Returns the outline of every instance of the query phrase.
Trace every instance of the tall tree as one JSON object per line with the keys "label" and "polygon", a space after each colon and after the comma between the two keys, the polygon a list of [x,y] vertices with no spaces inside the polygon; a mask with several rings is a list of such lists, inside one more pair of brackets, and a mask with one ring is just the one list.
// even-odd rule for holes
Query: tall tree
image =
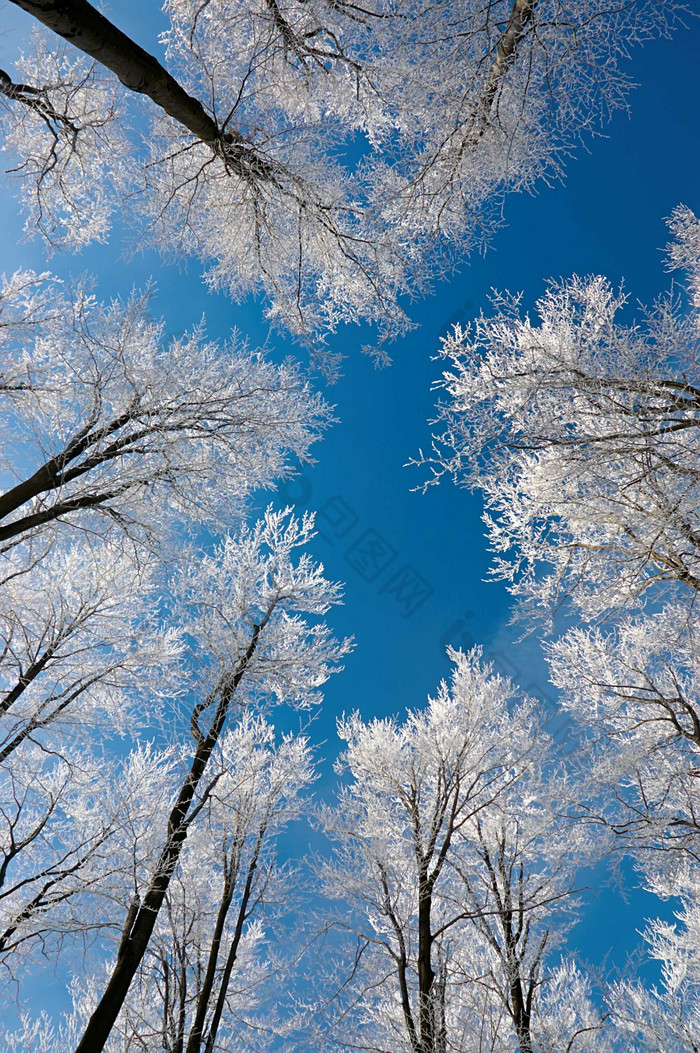
{"label": "tall tree", "polygon": [[[393,719],[363,723],[357,715],[340,723],[339,731],[349,745],[341,763],[351,777],[337,808],[324,812],[324,826],[339,848],[324,870],[328,891],[353,905],[355,914],[334,923],[357,940],[351,979],[346,978],[338,1031],[352,1038],[337,1040],[344,1046],[379,1050],[406,1046],[415,1053],[444,1053],[449,1050],[517,1049],[533,1053],[538,1034],[556,1030],[553,1018],[547,1025],[547,972],[543,964],[554,949],[572,885],[576,858],[584,844],[569,825],[558,820],[543,770],[548,745],[531,700],[516,702],[513,685],[481,666],[478,653],[451,652],[455,667],[450,685],[443,683],[424,711],[411,711],[402,725]],[[569,1019],[569,1048],[577,1049],[579,1023],[596,1015],[583,997]]]}
{"label": "tall tree", "polygon": [[[160,597],[165,623],[179,628],[181,643],[169,668],[162,669],[163,725],[175,742],[167,749],[153,747],[153,710],[145,712],[149,725],[139,737],[137,725],[129,729],[134,748],[125,757],[109,747],[103,757],[82,728],[80,751],[64,741],[65,758],[56,757],[56,727],[49,728],[40,749],[23,745],[5,766],[0,831],[0,962],[20,972],[18,952],[41,946],[47,954],[72,941],[104,936],[111,948],[104,995],[87,991],[91,1014],[77,1048],[104,1049],[137,973],[140,987],[117,1030],[124,1036],[149,986],[148,1007],[159,998],[166,1019],[174,1008],[169,995],[158,994],[157,963],[173,937],[193,969],[184,989],[180,1038],[187,1037],[192,1050],[214,1045],[218,1030],[230,1028],[228,991],[232,973],[248,942],[259,939],[248,922],[272,892],[275,832],[298,810],[298,793],[311,778],[309,752],[303,739],[286,740],[273,749],[274,730],[252,711],[276,702],[306,708],[320,701],[320,689],[350,646],[334,640],[321,617],[340,595],[306,554],[296,555],[312,534],[314,521],[268,511],[265,518],[181,572],[169,598]],[[191,918],[190,938],[171,923],[184,912]],[[206,871],[211,879],[209,899],[195,887]]]}
{"label": "tall tree", "polygon": [[265,1025],[264,1010],[280,989],[273,972],[282,968],[265,944],[265,927],[274,923],[275,915],[290,907],[290,880],[275,858],[277,835],[301,810],[300,794],[313,778],[308,745],[302,738],[287,738],[276,745],[274,731],[263,719],[246,716],[224,737],[217,763],[223,768],[200,823],[186,845],[177,879],[169,888],[166,916],[162,915],[133,994],[126,1003],[123,1025],[117,1025],[126,1049],[150,1029],[164,1048],[180,1048],[189,1053],[212,1053],[251,1033],[252,1028]]}
{"label": "tall tree", "polygon": [[[276,858],[278,835],[302,811],[302,795],[314,778],[308,741],[302,736],[278,736],[264,717],[246,712],[224,733],[211,767],[213,787],[187,839],[147,950],[121,1013],[105,1048],[114,1053],[131,1049],[217,1051],[252,1042],[256,1031],[275,1025],[269,1013],[281,991],[280,974],[290,967],[290,959],[271,930],[296,904],[299,891],[288,866],[281,866]],[[157,858],[158,836],[151,831],[167,820],[167,801],[177,788],[179,765],[173,750],[149,751],[132,756],[131,770],[147,772],[147,780],[127,778],[122,791],[124,816],[130,817],[120,838],[111,839],[115,853],[114,878],[101,889],[102,896],[114,897],[109,911],[122,917],[149,883],[149,869]],[[69,1028],[84,1022],[94,1006],[95,990],[103,980],[105,962],[100,963],[92,975],[77,977]],[[113,934],[118,943],[118,926],[113,924]],[[130,869],[134,880],[124,881]]]}
{"label": "tall tree", "polygon": [[[458,329],[444,343],[452,368],[443,381],[450,398],[439,411],[443,429],[434,466],[437,478],[445,470],[486,494],[488,535],[497,554],[495,572],[530,609],[552,619],[558,611],[573,612],[584,625],[570,630],[550,650],[553,672],[568,704],[610,738],[627,743],[635,757],[650,756],[648,775],[661,770],[669,747],[693,769],[700,740],[696,702],[697,654],[696,596],[700,582],[699,461],[700,390],[696,382],[698,363],[697,309],[693,302],[698,263],[698,222],[686,209],[676,212],[674,226],[681,236],[673,255],[691,266],[690,311],[674,296],[662,299],[643,327],[622,325],[617,318],[623,302],[603,279],[575,280],[552,288],[538,306],[539,323],[518,317],[516,303],[507,303],[496,317],[479,319],[471,332]],[[659,786],[659,801],[670,799]]]}
{"label": "tall tree", "polygon": [[[697,790],[700,732],[697,595],[700,584],[699,462],[700,386],[698,382],[700,223],[688,209],[678,208],[672,216],[671,262],[690,271],[686,298],[676,292],[661,299],[640,325],[624,325],[617,318],[624,301],[603,278],[573,279],[552,288],[538,306],[538,321],[520,317],[517,301],[502,302],[495,318],[480,318],[471,331],[457,329],[444,345],[451,366],[442,383],[450,398],[440,409],[441,430],[432,463],[436,478],[446,471],[486,494],[488,530],[497,555],[495,573],[561,636],[546,646],[554,683],[560,688],[562,700],[587,729],[580,745],[589,788],[576,803],[588,821],[613,831],[618,848],[634,857],[647,887],[663,899],[680,896],[679,929],[659,920],[648,931],[650,951],[664,962],[664,985],[654,994],[628,983],[612,994],[611,1011],[619,1014],[621,1033],[635,1035],[642,1048],[693,1048],[687,1000],[696,996],[688,948],[696,914],[700,803]],[[569,628],[561,617],[574,616],[577,624]]]}
{"label": "tall tree", "polygon": [[158,853],[142,889],[137,894],[126,916],[122,938],[106,984],[76,1050],[102,1051],[125,1002],[129,988],[145,956],[191,829],[202,813],[226,769],[211,764],[238,709],[271,699],[305,707],[320,700],[320,687],[338,666],[350,643],[334,641],[325,623],[309,624],[302,614],[323,615],[338,598],[338,587],[327,581],[305,553],[295,560],[295,551],[306,544],[314,528],[311,516],[300,522],[287,514],[269,512],[252,530],[244,529],[237,539],[227,538],[215,557],[204,558],[184,578],[180,603],[191,612],[183,626],[191,642],[189,666],[193,680],[189,726],[193,742],[189,758],[175,791]]}
{"label": "tall tree", "polygon": [[[292,601],[278,572],[278,589],[261,626],[233,657],[223,636],[214,640],[215,605],[195,628],[182,622],[203,588],[205,559],[185,585],[198,531],[240,526],[249,492],[284,476],[325,426],[330,413],[290,361],[275,366],[266,353],[249,351],[236,336],[224,349],[206,339],[202,328],[165,342],[162,325],[150,317],[147,295],[101,304],[84,283],[65,285],[50,275],[18,272],[4,282],[0,296],[1,327],[0,408],[4,424],[0,456],[0,642],[0,961],[7,977],[21,979],[37,953],[54,956],[70,969],[74,947],[109,933],[112,924],[93,905],[114,894],[116,849],[128,821],[113,790],[129,769],[124,754],[176,724],[185,692],[219,692],[217,721],[196,739],[193,776],[183,796],[194,795],[244,673],[248,702],[255,682],[261,695],[303,694],[299,664],[306,655],[313,667],[307,698],[323,679],[322,662],[337,653],[319,626],[306,639],[301,621],[280,614]],[[258,566],[260,547],[294,548],[293,527],[287,533],[271,515],[265,527],[239,537],[242,616],[250,616],[257,573],[276,572],[274,561]],[[297,653],[261,672],[271,635]],[[295,595],[313,590],[314,572],[302,559]],[[233,603],[234,548],[228,545],[229,603]],[[201,668],[208,645],[215,648],[211,675]],[[186,806],[180,801],[178,836],[184,837]],[[312,528],[306,521],[294,536],[307,538]],[[309,609],[321,603],[320,594],[308,597]],[[176,864],[180,841],[167,863]],[[201,703],[208,716],[213,696]]]}
{"label": "tall tree", "polygon": [[538,304],[539,324],[519,317],[517,301],[504,302],[494,318],[480,318],[471,330],[458,328],[445,340],[444,351],[451,368],[443,382],[449,398],[440,410],[439,456],[433,462],[437,475],[451,471],[461,482],[482,490],[486,497],[489,538],[497,554],[494,570],[531,609],[550,612],[569,600],[586,618],[637,606],[652,588],[656,596],[680,591],[691,599],[698,587],[697,559],[698,425],[700,421],[700,392],[694,382],[698,352],[695,320],[670,299],[663,302],[649,320],[647,331],[616,320],[624,301],[603,278],[573,280],[552,288]]}
{"label": "tall tree", "polygon": [[[114,204],[140,185],[144,225],[161,248],[202,258],[211,283],[239,295],[264,289],[272,318],[308,339],[351,319],[378,322],[388,336],[402,331],[408,323],[396,299],[425,285],[425,258],[439,245],[471,246],[505,191],[531,185],[544,171],[555,169],[562,149],[625,96],[625,79],[618,66],[632,44],[668,27],[675,4],[602,4],[597,0],[578,0],[564,11],[557,0],[477,2],[395,5],[258,0],[234,9],[224,2],[168,2],[165,66],[84,0],[14,0],[27,12],[92,60],[69,58],[45,36],[19,66],[17,76],[1,75],[7,142],[24,177],[30,218],[49,239],[76,246],[106,234]],[[125,126],[130,95],[151,100],[143,144]]]}

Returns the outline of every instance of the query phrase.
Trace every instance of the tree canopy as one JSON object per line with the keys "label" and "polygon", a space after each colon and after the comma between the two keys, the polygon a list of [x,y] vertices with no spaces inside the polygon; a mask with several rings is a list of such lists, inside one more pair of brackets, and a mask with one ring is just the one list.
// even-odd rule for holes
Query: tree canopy
{"label": "tree canopy", "polygon": [[169,255],[192,255],[202,260],[209,283],[238,297],[263,291],[274,323],[315,343],[346,321],[378,324],[383,340],[406,332],[405,298],[428,288],[430,278],[455,262],[454,250],[471,249],[494,223],[504,193],[531,187],[543,176],[556,174],[566,149],[626,99],[627,82],[619,64],[631,46],[670,26],[679,10],[674,3],[601,4],[598,0],[577,0],[563,9],[558,0],[401,4],[259,0],[236,9],[220,1],[166,3],[165,65],[84,0],[12,0],[51,31],[38,34],[13,75],[3,74],[5,148],[14,156],[29,224],[54,244],[74,249],[107,236],[115,209],[127,208],[143,235]]}
{"label": "tree canopy", "polygon": [[[378,357],[412,326],[410,305],[496,233],[507,196],[561,177],[568,153],[628,102],[627,51],[682,22],[677,3],[526,0],[355,3],[350,0],[167,0],[150,41],[84,0],[12,0],[30,19],[23,53],[0,74],[2,141],[37,253],[84,252],[92,267],[109,258],[108,275],[71,277],[64,257],[23,267],[23,249],[0,284],[0,984],[5,1006],[0,1045],[13,1053],[309,1053],[632,1053],[697,1053],[700,721],[697,635],[700,222],[686,206],[672,212],[668,263],[686,278],[634,318],[628,296],[601,274],[552,281],[529,314],[519,293],[502,293],[473,320],[442,325],[443,375],[432,452],[419,458],[427,485],[449,476],[482,498],[495,579],[511,593],[524,629],[536,635],[556,698],[504,630],[478,610],[483,649],[470,636],[465,567],[478,564],[474,538],[447,554],[452,525],[440,511],[426,540],[407,510],[403,530],[421,541],[425,566],[380,527],[389,488],[378,472],[388,433],[412,405],[400,383],[378,410],[365,375],[354,393],[351,461],[362,478],[363,505],[345,489],[347,445],[335,446],[331,497],[317,490],[311,454],[338,414],[295,359],[264,341],[254,350],[229,302],[209,297],[214,337],[201,317],[171,332],[197,300],[189,277],[178,283],[164,320],[156,319],[152,286],[124,293],[123,240],[200,269],[211,292],[260,298],[267,322],[303,342],[323,377],[337,379],[339,330],[358,322]],[[639,939],[660,969],[590,961],[575,946],[603,867],[654,898]],[[336,724],[341,751],[331,780],[333,707],[323,697],[355,645],[363,679]],[[458,598],[463,617],[408,621],[425,600],[443,601],[429,564]],[[411,683],[400,692],[382,667],[397,639]],[[371,599],[343,614],[341,576]],[[418,687],[436,665],[438,688],[423,703]],[[568,740],[559,735],[552,713],[568,719]]]}

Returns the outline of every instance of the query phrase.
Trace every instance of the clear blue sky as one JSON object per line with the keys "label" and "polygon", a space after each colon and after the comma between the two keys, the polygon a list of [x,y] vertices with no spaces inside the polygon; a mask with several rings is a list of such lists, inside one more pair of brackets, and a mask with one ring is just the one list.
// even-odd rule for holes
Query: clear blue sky
{"label": "clear blue sky", "polygon": [[[346,582],[346,603],[331,617],[338,634],[353,634],[358,644],[343,674],[330,682],[323,714],[316,725],[327,758],[336,754],[334,723],[336,714],[358,708],[364,716],[391,714],[421,704],[449,669],[444,644],[482,643],[493,660],[532,693],[545,695],[550,712],[555,700],[533,642],[515,643],[517,632],[508,627],[510,602],[501,585],[485,582],[489,560],[482,534],[479,500],[446,482],[422,495],[411,490],[423,479],[418,470],[401,467],[421,447],[427,447],[434,396],[430,388],[440,369],[431,359],[448,324],[487,309],[490,288],[523,290],[525,305],[532,305],[549,278],[602,272],[616,284],[623,279],[633,301],[650,301],[669,284],[662,253],[667,237],[664,219],[679,202],[700,211],[699,89],[696,28],[634,50],[628,69],[639,86],[630,96],[630,114],[620,113],[569,160],[564,185],[541,186],[536,196],[512,196],[505,204],[505,224],[485,257],[475,257],[413,312],[421,328],[393,348],[394,365],[379,372],[358,351],[365,338],[350,329],[338,336],[335,346],[347,355],[343,379],[327,392],[341,421],[315,450],[319,463],[286,489],[287,499],[322,512],[315,550],[331,577]],[[151,253],[125,263],[117,240],[74,257],[55,257],[49,265],[63,275],[92,269],[99,277],[99,293],[108,297],[155,278],[159,291],[154,311],[165,314],[170,331],[185,329],[205,314],[211,336],[224,336],[234,325],[258,343],[268,332],[257,305],[237,306],[206,291],[195,263],[184,269],[164,265]],[[624,910],[618,898],[607,892],[596,901],[588,922],[580,927],[578,943],[591,957],[600,959],[614,941],[617,957],[635,943],[644,912],[655,911],[655,900],[637,894]],[[43,269],[48,265],[38,241],[17,244],[20,227],[8,178],[0,186],[1,227],[0,270],[9,271],[20,265]],[[159,14],[131,1],[112,6],[112,17],[146,47],[155,51]],[[0,7],[0,21],[8,30],[0,40],[0,65],[10,61],[24,21],[14,8]],[[273,342],[281,351],[294,351],[275,335]],[[333,779],[327,764],[324,783]]]}

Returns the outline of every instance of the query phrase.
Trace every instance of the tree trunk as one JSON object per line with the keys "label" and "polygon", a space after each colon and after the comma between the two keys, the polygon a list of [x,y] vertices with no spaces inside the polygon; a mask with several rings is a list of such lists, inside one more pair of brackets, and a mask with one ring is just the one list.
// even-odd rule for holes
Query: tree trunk
{"label": "tree trunk", "polygon": [[[203,1038],[205,1021],[213,993],[216,970],[225,924],[231,904],[236,883],[236,873],[229,873],[225,882],[204,980],[199,998],[195,1017],[187,1044],[186,1053],[200,1053]],[[224,1006],[232,970],[235,963],[253,889],[253,883],[266,828],[265,822],[259,830],[253,855],[248,867],[245,884],[239,907],[233,938],[224,968],[206,1047],[207,1051],[213,1046]]]}
{"label": "tree trunk", "polygon": [[199,101],[188,94],[160,62],[132,40],[85,0],[11,0],[18,6],[74,46],[113,72],[125,87],[132,91],[147,95],[158,106],[198,138],[206,142],[214,142],[220,139],[221,131]]}
{"label": "tree trunk", "polygon": [[220,128],[198,100],[188,93],[157,59],[139,46],[85,0],[10,0],[74,46],[113,72],[127,89],[148,97],[166,113],[200,140],[210,145],[214,152],[223,159],[228,169],[255,187],[262,181],[279,183],[280,179],[293,179],[282,164],[258,155],[254,146],[236,129]]}
{"label": "tree trunk", "polygon": [[475,120],[467,138],[468,144],[475,145],[480,141],[486,130],[493,105],[499,88],[506,74],[515,60],[518,45],[524,36],[528,26],[534,16],[537,0],[514,0],[509,20],[496,49],[496,55],[489,74],[484,92],[479,104]]}
{"label": "tree trunk", "polygon": [[432,997],[432,987],[435,975],[432,965],[432,944],[431,917],[432,899],[431,892],[426,889],[424,880],[419,877],[418,930],[418,953],[417,958],[419,993],[420,1035],[422,1053],[436,1053],[434,1046],[435,1033]]}
{"label": "tree trunk", "polygon": [[530,1031],[530,1014],[525,1003],[519,970],[511,980],[510,989],[511,1009],[519,1047],[519,1053],[532,1053],[532,1043]]}
{"label": "tree trunk", "polygon": [[[219,991],[206,1043],[205,1053],[213,1053],[214,1044],[224,1009],[229,983],[243,933],[243,926],[248,914],[248,906],[252,890],[253,879],[257,864],[259,852],[262,841],[262,835],[258,841],[253,859],[249,867],[244,891],[238,913],[234,934],[222,975]],[[200,1050],[198,1046],[193,1048]]]}

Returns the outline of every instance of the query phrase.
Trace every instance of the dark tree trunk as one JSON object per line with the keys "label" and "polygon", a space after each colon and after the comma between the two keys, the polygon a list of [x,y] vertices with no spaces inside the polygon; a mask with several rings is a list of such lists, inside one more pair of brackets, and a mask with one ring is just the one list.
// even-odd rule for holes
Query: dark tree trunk
{"label": "dark tree trunk", "polygon": [[530,1013],[527,1007],[523,994],[522,982],[518,971],[511,981],[510,992],[511,1010],[519,1047],[519,1053],[532,1053],[532,1044],[530,1030]]}
{"label": "dark tree trunk", "polygon": [[48,522],[52,522],[80,510],[98,507],[112,499],[119,496],[119,489],[109,492],[90,494],[86,494],[76,498],[57,502],[53,505],[39,512],[24,517],[0,528],[0,542],[11,539],[31,530]]}
{"label": "dark tree trunk", "polygon": [[243,933],[243,926],[248,915],[248,907],[252,891],[254,874],[257,867],[258,856],[262,840],[262,835],[258,842],[254,857],[249,867],[244,891],[237,918],[234,934],[222,975],[219,991],[206,1043],[205,1053],[212,1053],[218,1030],[223,1013],[229,984],[233,968],[238,955],[238,951]]}
{"label": "dark tree trunk", "polygon": [[147,95],[153,102],[204,142],[214,142],[220,138],[220,129],[198,100],[189,95],[159,61],[132,40],[85,0],[11,0],[18,6],[74,46],[113,72],[125,87],[134,92]]}
{"label": "dark tree trunk", "polygon": [[418,925],[418,953],[417,958],[419,997],[420,1040],[423,1053],[435,1053],[435,1026],[432,989],[435,973],[432,964],[432,949],[433,937],[431,929],[432,891],[425,888],[426,882],[422,877],[419,881]]}
{"label": "dark tree trunk", "polygon": [[[235,870],[231,870],[226,877],[202,988],[198,1001],[196,1013],[186,1048],[186,1053],[200,1053],[204,1033],[205,1019],[213,996],[216,971],[226,921],[231,905],[237,877]],[[213,1046],[224,1006],[232,970],[236,960],[245,922],[248,916],[255,874],[266,828],[264,823],[258,834],[252,858],[249,864],[244,888],[239,906],[233,938],[224,968],[206,1047]]]}

